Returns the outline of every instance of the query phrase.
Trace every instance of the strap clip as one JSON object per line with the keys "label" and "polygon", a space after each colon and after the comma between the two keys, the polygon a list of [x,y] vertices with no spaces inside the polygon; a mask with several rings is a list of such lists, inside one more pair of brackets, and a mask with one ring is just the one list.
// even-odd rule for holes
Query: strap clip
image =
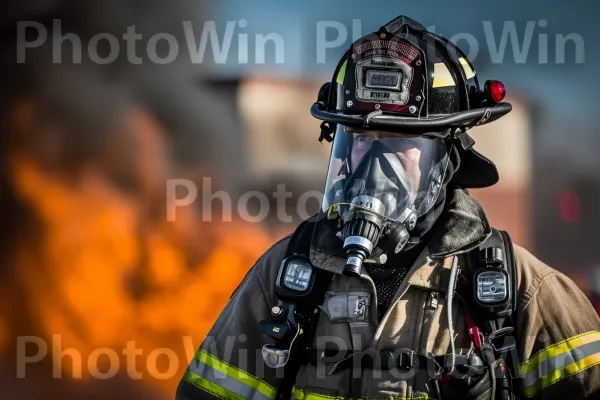
{"label": "strap clip", "polygon": [[467,309],[465,313],[468,331],[472,342],[477,350],[482,349],[483,345],[483,336],[479,328],[475,323],[471,316],[469,311]]}
{"label": "strap clip", "polygon": [[324,140],[330,143],[333,141],[334,137],[334,132],[333,127],[332,127],[330,122],[326,121],[323,121],[320,125],[321,132],[318,140],[321,142]]}
{"label": "strap clip", "polygon": [[403,352],[399,354],[398,361],[398,366],[400,369],[409,370],[412,368],[414,360],[414,353],[415,352],[412,351],[408,352]]}
{"label": "strap clip", "polygon": [[[514,338],[512,335],[506,336],[514,332],[514,328],[512,326],[508,326],[497,330],[493,332],[488,336],[488,340],[495,352],[500,353],[510,352],[516,348],[516,343]],[[499,342],[500,338],[505,338],[503,341]]]}
{"label": "strap clip", "polygon": [[455,138],[458,139],[464,151],[470,150],[475,144],[475,140],[470,136],[468,134],[465,129],[461,129],[455,134]]}

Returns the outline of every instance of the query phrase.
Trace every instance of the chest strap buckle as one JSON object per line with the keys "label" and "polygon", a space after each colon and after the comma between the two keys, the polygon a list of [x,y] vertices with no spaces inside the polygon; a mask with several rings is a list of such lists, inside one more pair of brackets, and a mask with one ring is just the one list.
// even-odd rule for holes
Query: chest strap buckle
{"label": "chest strap buckle", "polygon": [[500,353],[510,352],[516,348],[516,343],[513,335],[512,334],[514,331],[514,327],[508,326],[497,330],[493,332],[488,336],[488,340],[495,352]]}

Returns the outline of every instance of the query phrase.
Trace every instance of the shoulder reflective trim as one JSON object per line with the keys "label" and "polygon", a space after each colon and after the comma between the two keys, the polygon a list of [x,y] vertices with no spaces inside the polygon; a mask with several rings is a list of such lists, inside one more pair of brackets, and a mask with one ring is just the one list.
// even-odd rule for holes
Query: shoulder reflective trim
{"label": "shoulder reflective trim", "polygon": [[[348,399],[340,396],[333,396],[316,393],[309,392],[305,392],[295,386],[292,391],[292,400],[345,400]],[[377,395],[373,396],[364,396],[355,400],[370,400],[374,399],[389,400],[434,400],[426,395],[420,395],[413,397],[389,396],[391,395],[380,396]]]}
{"label": "shoulder reflective trim", "polygon": [[535,395],[545,388],[576,373],[581,372],[591,367],[600,363],[600,332],[593,331],[573,337],[543,349],[537,353],[534,357],[519,366],[519,372],[522,379],[523,390],[526,397],[531,397]]}
{"label": "shoulder reflective trim", "polygon": [[343,85],[345,80],[345,76],[347,65],[347,60],[345,60],[340,69],[337,75],[335,80],[337,84]]}
{"label": "shoulder reflective trim", "polygon": [[[218,359],[214,356],[204,350],[200,349],[190,364],[184,378],[202,389],[209,389],[214,391],[216,386],[238,396],[243,399],[264,400],[269,400],[274,399],[276,395],[276,391],[272,386],[265,382],[240,369],[226,363]],[[225,398],[235,398],[226,396]]]}

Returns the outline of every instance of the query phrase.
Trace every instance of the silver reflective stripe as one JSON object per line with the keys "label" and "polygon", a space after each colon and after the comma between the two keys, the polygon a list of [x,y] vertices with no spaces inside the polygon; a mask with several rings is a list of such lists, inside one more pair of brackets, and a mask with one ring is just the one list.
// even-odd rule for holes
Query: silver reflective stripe
{"label": "silver reflective stripe", "polygon": [[201,362],[201,361],[194,358],[188,367],[190,371],[211,382],[225,389],[246,399],[253,400],[271,400],[270,398],[264,395],[258,390],[220,372]]}
{"label": "silver reflective stripe", "polygon": [[545,360],[534,370],[530,372],[523,377],[523,386],[526,387],[535,385],[537,381],[548,374],[561,369],[571,364],[581,360],[589,356],[600,352],[600,341],[596,341],[590,343],[584,344],[569,351],[557,355],[551,358]]}

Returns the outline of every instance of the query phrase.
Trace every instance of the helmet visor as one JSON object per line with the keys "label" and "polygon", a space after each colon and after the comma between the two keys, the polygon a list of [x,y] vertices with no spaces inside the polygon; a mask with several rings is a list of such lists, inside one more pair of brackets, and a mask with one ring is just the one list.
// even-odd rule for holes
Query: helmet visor
{"label": "helmet visor", "polygon": [[399,221],[409,210],[418,217],[428,212],[437,200],[449,162],[450,139],[423,137],[422,136],[352,128],[338,124],[333,145],[322,208],[330,217],[345,216],[357,207],[363,208],[389,221]]}

